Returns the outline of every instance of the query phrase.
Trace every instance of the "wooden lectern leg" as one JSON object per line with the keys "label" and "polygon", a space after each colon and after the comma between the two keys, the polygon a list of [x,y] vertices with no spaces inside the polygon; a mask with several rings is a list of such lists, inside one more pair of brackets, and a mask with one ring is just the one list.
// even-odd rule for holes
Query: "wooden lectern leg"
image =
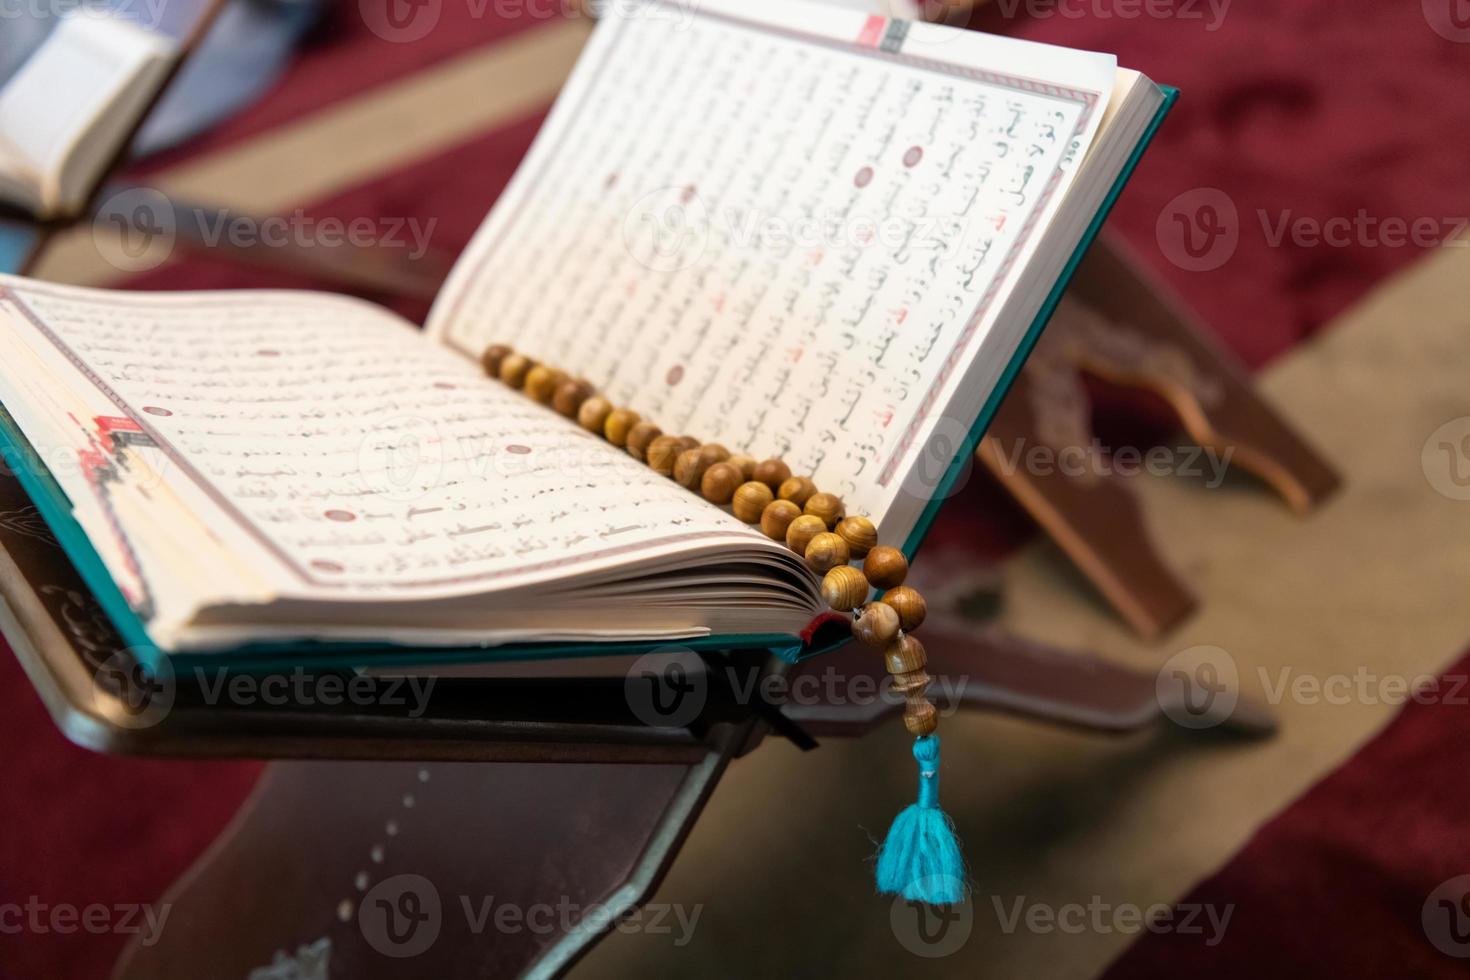
{"label": "wooden lectern leg", "polygon": [[1151,392],[1162,398],[1194,441],[1211,452],[1209,469],[1233,464],[1260,477],[1298,513],[1307,513],[1331,494],[1340,480],[1330,467],[1255,391],[1246,372],[1113,242],[1103,237],[1089,249],[1043,337],[996,414],[976,455],[995,478],[1037,521],[1136,631],[1146,637],[1158,636],[1185,618],[1197,605],[1193,594],[1168,566],[1149,534],[1143,513],[1109,455],[1093,440],[1090,405],[1080,375],[1087,373],[1119,385]]}
{"label": "wooden lectern leg", "polygon": [[553,976],[562,972],[625,914],[633,914],[659,881],[730,758],[730,750],[714,750],[697,765],[283,762],[272,764],[230,828],[163,899],[170,912],[156,945],[130,945],[114,973],[119,980],[195,980],[202,977],[299,980],[335,978]]}

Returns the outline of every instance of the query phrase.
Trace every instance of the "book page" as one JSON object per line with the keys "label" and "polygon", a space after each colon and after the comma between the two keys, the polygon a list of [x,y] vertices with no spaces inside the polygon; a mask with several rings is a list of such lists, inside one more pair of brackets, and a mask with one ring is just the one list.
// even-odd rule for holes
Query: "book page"
{"label": "book page", "polygon": [[807,4],[716,1],[697,5],[650,3],[620,15],[610,10],[521,169],[451,276],[430,318],[430,334],[469,355],[501,341],[587,379],[666,429],[760,456],[779,456],[881,523],[945,407],[940,396],[973,359],[1091,143],[1117,68],[1112,58]]}
{"label": "book page", "polygon": [[[319,294],[270,292],[148,294],[71,289],[0,276],[0,309],[7,330],[45,364],[48,388],[80,392],[45,434],[32,419],[26,434],[47,447],[66,437],[95,450],[99,431],[151,449],[158,477],[182,504],[168,523],[120,528],[124,536],[198,535],[178,523],[193,520],[285,597],[411,599],[481,593],[609,567],[714,541],[762,539],[760,535],[542,406],[483,377],[476,365],[426,340],[412,325],[368,303]],[[80,469],[54,467],[64,490],[78,498],[96,491]],[[0,397],[19,402],[23,387],[0,371]],[[143,576],[168,574],[169,569],[143,569]],[[111,480],[138,477],[115,469]]]}

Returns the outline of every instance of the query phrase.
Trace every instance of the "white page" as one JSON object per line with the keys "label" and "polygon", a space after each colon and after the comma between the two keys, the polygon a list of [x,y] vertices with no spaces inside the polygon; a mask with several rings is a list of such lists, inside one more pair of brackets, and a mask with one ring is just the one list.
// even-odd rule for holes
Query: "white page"
{"label": "white page", "polygon": [[[631,561],[729,542],[770,545],[762,536],[542,406],[483,377],[476,366],[425,339],[408,323],[368,303],[320,294],[269,291],[155,294],[81,290],[0,276],[0,312],[8,313],[6,325],[68,390],[88,391],[69,423],[89,432],[104,418],[131,428],[161,457],[155,469],[189,514],[284,597],[414,599],[475,594],[619,567]],[[75,500],[93,492],[81,474],[62,468],[56,477]],[[46,446],[55,436],[24,425],[28,436]],[[0,374],[0,395],[9,398],[18,391]],[[130,536],[155,533],[130,525]]]}
{"label": "white page", "polygon": [[713,0],[695,6],[655,4],[604,19],[524,164],[454,270],[429,320],[430,334],[471,356],[498,341],[588,378],[614,398],[671,430],[761,456],[777,455],[880,522],[943,410],[947,388],[975,355],[1090,145],[1114,81],[1116,59],[922,24],[896,28],[883,18],[802,2]]}

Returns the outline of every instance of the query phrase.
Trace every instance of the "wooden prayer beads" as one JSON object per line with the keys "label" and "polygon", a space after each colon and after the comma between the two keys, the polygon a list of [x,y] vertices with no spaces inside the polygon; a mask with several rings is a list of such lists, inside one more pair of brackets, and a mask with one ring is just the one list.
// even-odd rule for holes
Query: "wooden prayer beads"
{"label": "wooden prayer beads", "polygon": [[499,362],[498,378],[504,383],[513,388],[521,389],[533,363],[523,355],[512,352],[506,354]]}
{"label": "wooden prayer beads", "polygon": [[811,496],[817,492],[813,481],[806,477],[790,477],[780,484],[777,493],[778,498],[792,501],[799,507],[803,507]]}
{"label": "wooden prayer beads", "polygon": [[752,481],[754,478],[754,473],[757,463],[753,457],[743,454],[734,454],[729,457],[728,462],[735,466],[740,470],[745,481]]}
{"label": "wooden prayer beads", "polygon": [[839,535],[825,530],[812,537],[805,550],[804,555],[808,565],[819,574],[824,574],[835,567],[848,565],[850,554],[846,543]]}
{"label": "wooden prayer beads", "polygon": [[788,465],[779,459],[767,459],[756,465],[751,478],[766,484],[774,491],[778,490],[782,484],[792,476],[791,471]]}
{"label": "wooden prayer beads", "polygon": [[585,429],[598,435],[603,435],[606,423],[613,409],[612,404],[605,398],[595,395],[584,400],[578,410],[577,417],[578,423]]}
{"label": "wooden prayer beads", "polygon": [[667,435],[660,435],[649,444],[646,453],[646,461],[652,470],[664,476],[672,476],[675,463],[680,451],[681,442],[678,437]]}
{"label": "wooden prayer beads", "polygon": [[822,596],[829,606],[838,611],[850,611],[863,604],[869,592],[869,586],[861,571],[848,564],[844,564],[832,568],[825,573],[822,584]]}
{"label": "wooden prayer beads", "polygon": [[655,439],[662,435],[662,430],[656,425],[647,421],[639,421],[629,431],[625,445],[627,452],[635,458],[641,460],[645,460],[648,448]]}
{"label": "wooden prayer beads", "polygon": [[863,559],[877,543],[877,530],[869,518],[858,516],[848,516],[838,522],[835,532],[844,538],[854,559]]}
{"label": "wooden prayer beads", "polygon": [[811,495],[807,500],[804,506],[804,513],[811,514],[822,519],[827,528],[832,529],[842,517],[844,510],[841,500],[833,494],[822,492],[818,492]]}
{"label": "wooden prayer beads", "polygon": [[898,586],[885,592],[880,601],[893,608],[898,614],[901,628],[906,632],[911,632],[919,627],[924,620],[927,612],[926,602],[918,591],[908,586]]}
{"label": "wooden prayer beads", "polygon": [[552,407],[560,414],[568,418],[579,418],[579,410],[586,401],[593,396],[594,391],[590,383],[583,379],[565,379],[557,388],[552,399]]}
{"label": "wooden prayer beads", "polygon": [[[492,345],[483,352],[481,362],[485,372],[558,412],[672,479],[717,505],[729,504],[736,519],[758,525],[765,535],[784,543],[821,576],[821,595],[832,609],[853,614],[852,635],[864,644],[883,649],[885,665],[905,703],[904,726],[917,737],[934,733],[939,713],[927,696],[930,680],[924,646],[910,634],[924,622],[928,606],[918,591],[904,585],[909,562],[899,549],[878,545],[877,527],[866,516],[846,516],[844,504],[838,496],[820,491],[810,477],[794,476],[782,459],[757,460],[716,443],[702,445],[690,436],[665,435],[657,425],[597,394],[591,383],[536,362],[504,345]],[[883,591],[881,600],[867,601],[871,588]],[[848,562],[862,560],[861,570]]]}
{"label": "wooden prayer beads", "polygon": [[773,500],[765,509],[761,516],[761,530],[770,538],[784,542],[790,524],[801,515],[801,509],[790,500]]}
{"label": "wooden prayer beads", "polygon": [[[751,480],[740,485],[735,491],[732,501],[732,512],[736,518],[746,523],[755,523],[759,522],[767,506],[774,502],[774,495],[770,487],[763,483]],[[732,460],[730,465],[735,465]]]}
{"label": "wooden prayer beads", "polygon": [[810,515],[802,514],[791,521],[787,529],[785,539],[787,546],[793,551],[800,555],[805,556],[808,545],[815,536],[826,531],[825,525],[820,518]]}
{"label": "wooden prayer beads", "polygon": [[609,443],[620,448],[626,447],[628,437],[632,429],[641,419],[638,413],[625,409],[618,408],[611,411],[606,419],[603,432],[604,436]]}
{"label": "wooden prayer beads", "polygon": [[742,476],[739,470],[730,463],[722,461],[714,463],[707,468],[701,479],[701,492],[707,501],[717,504],[725,504],[731,501],[736,490],[742,482]]}
{"label": "wooden prayer beads", "polygon": [[547,404],[551,402],[557,388],[566,378],[564,373],[544,365],[536,364],[529,369],[524,380],[524,392],[538,403]]}
{"label": "wooden prayer beads", "polygon": [[878,546],[870,550],[864,561],[863,570],[869,582],[876,588],[884,590],[894,588],[902,584],[906,576],[908,568],[907,560],[898,549],[887,546]]}

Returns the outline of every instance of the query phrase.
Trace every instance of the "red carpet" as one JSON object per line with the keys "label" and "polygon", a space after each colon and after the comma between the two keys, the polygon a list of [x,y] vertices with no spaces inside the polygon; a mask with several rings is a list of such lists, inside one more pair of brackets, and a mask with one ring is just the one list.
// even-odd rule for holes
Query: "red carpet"
{"label": "red carpet", "polygon": [[[1220,943],[1206,948],[1201,937],[1166,933],[1146,936],[1129,948],[1107,973],[1109,980],[1189,976],[1197,980],[1318,976],[1355,977],[1464,977],[1468,963],[1435,950],[1427,936],[1470,958],[1470,877],[1440,894],[1435,891],[1448,880],[1470,873],[1470,843],[1466,836],[1466,794],[1463,774],[1470,763],[1470,716],[1462,689],[1470,664],[1470,655],[1447,670],[1444,703],[1409,703],[1390,726],[1350,760],[1259,831],[1223,870],[1198,886],[1182,902],[1234,909]],[[1426,920],[1421,920],[1421,909],[1434,892],[1436,900]],[[1438,906],[1438,898],[1451,899],[1452,908]]]}
{"label": "red carpet", "polygon": [[[1340,246],[1273,245],[1261,222],[1355,216],[1435,219],[1468,212],[1463,134],[1470,130],[1470,102],[1463,98],[1470,49],[1438,37],[1416,3],[1308,0],[1287,6],[1231,5],[1217,31],[1204,21],[1175,18],[1057,17],[1007,23],[992,12],[979,19],[985,26],[1041,40],[1119,52],[1121,62],[1183,89],[1184,96],[1123,197],[1110,224],[1253,366],[1289,348],[1424,250],[1359,236]],[[1430,950],[1412,915],[1437,882],[1470,868],[1470,846],[1463,832],[1466,717],[1463,708],[1414,706],[1380,738],[1261,832],[1245,851],[1190,898],[1237,905],[1225,943],[1203,950],[1181,937],[1147,936],[1114,967],[1113,976],[1372,975],[1391,971],[1447,976],[1461,965]],[[148,762],[94,756],[65,742],[50,724],[12,657],[0,658],[0,736],[6,749],[6,790],[0,797],[0,902],[152,902],[224,825],[258,772],[257,764]],[[387,85],[437,60],[536,25],[465,16],[465,6],[446,2],[439,30],[415,44],[387,44],[362,27],[355,2],[344,2],[333,26],[262,103],[192,146],[140,169],[140,173],[249,138],[369,87]],[[302,203],[310,214],[413,216],[438,219],[433,245],[451,253],[463,246],[535,131],[533,117],[331,200]],[[1239,241],[1231,260],[1213,272],[1188,272],[1169,262],[1154,234],[1161,213],[1179,194],[1218,187],[1236,206]],[[104,977],[126,936],[0,934],[0,974],[17,977]],[[950,507],[940,534],[991,542],[1013,540],[1025,522],[978,481]],[[191,259],[137,280],[139,289],[311,284],[287,276]],[[395,308],[421,318],[424,304],[396,302]]]}

